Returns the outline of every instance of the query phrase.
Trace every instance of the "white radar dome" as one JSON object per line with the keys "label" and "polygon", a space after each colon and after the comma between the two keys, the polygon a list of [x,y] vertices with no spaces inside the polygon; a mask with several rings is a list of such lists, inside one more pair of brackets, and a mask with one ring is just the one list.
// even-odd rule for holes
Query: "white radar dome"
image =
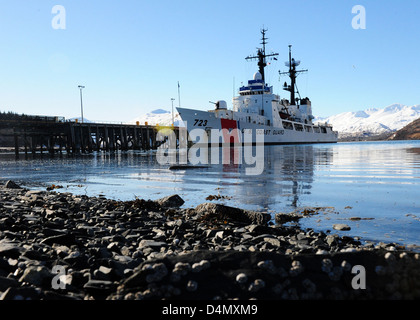
{"label": "white radar dome", "polygon": [[253,77],[254,80],[262,80],[262,76],[260,72],[256,72]]}

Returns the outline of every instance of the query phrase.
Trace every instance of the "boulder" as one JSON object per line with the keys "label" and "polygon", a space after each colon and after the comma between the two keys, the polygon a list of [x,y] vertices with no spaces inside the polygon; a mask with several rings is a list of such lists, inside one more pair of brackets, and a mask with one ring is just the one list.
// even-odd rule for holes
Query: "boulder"
{"label": "boulder", "polygon": [[341,231],[349,231],[351,229],[350,226],[349,226],[346,224],[334,224],[333,227],[333,229]]}
{"label": "boulder", "polygon": [[195,208],[195,212],[198,218],[205,220],[210,220],[214,219],[221,220],[232,220],[238,222],[243,222],[249,224],[256,224],[263,225],[267,223],[271,218],[270,214],[265,213],[250,211],[242,209],[226,206],[221,204],[209,203],[204,203],[199,205]]}
{"label": "boulder", "polygon": [[21,282],[26,282],[32,284],[36,286],[41,286],[47,282],[47,281],[52,279],[52,275],[51,273],[46,267],[42,266],[28,266],[30,267],[26,268],[23,274],[19,280]]}
{"label": "boulder", "polygon": [[18,242],[9,240],[7,239],[4,239],[0,240],[0,256],[8,257],[13,258],[18,258],[24,250],[25,249],[21,247]]}
{"label": "boulder", "polygon": [[184,204],[184,200],[178,195],[172,195],[156,200],[156,202],[161,206],[167,208],[178,208],[182,206]]}
{"label": "boulder", "polygon": [[23,189],[13,181],[12,180],[8,180],[4,185],[4,188],[11,189]]}

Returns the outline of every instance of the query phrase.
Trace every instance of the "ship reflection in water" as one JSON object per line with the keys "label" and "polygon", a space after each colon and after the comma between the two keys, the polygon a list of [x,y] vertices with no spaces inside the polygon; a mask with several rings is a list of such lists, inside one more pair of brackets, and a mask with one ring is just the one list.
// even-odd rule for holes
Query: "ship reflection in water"
{"label": "ship reflection in water", "polygon": [[299,206],[299,196],[306,194],[310,194],[314,177],[314,165],[327,165],[331,163],[333,154],[331,148],[327,147],[308,145],[294,145],[290,146],[271,146],[265,147],[264,154],[264,168],[261,175],[252,176],[246,175],[241,164],[235,164],[234,160],[241,151],[236,148],[226,148],[224,152],[229,152],[231,163],[220,165],[220,170],[219,185],[215,191],[221,196],[225,196],[230,199],[226,204],[234,205],[249,209],[266,211],[271,212],[277,212],[279,204],[283,208],[289,206],[295,208]]}
{"label": "ship reflection in water", "polygon": [[[246,163],[235,163],[234,159],[243,156],[238,148],[225,148],[219,154],[221,164],[210,164],[206,167],[188,170],[169,170],[169,165],[162,165],[157,162],[155,153],[100,153],[75,157],[52,158],[48,157],[14,161],[14,155],[0,154],[0,176],[2,180],[10,179],[30,188],[45,188],[53,184],[64,186],[57,192],[70,192],[92,196],[102,195],[119,200],[131,200],[136,197],[154,200],[168,195],[179,194],[185,201],[184,207],[194,207],[206,201],[211,201],[241,208],[268,212],[274,214],[280,212],[302,212],[307,208],[316,208],[311,215],[300,220],[301,225],[319,230],[331,230],[334,223],[346,223],[351,227],[351,231],[341,231],[347,235],[376,240],[420,245],[420,205],[418,199],[418,192],[420,185],[420,141],[404,142],[381,142],[264,146],[263,171],[258,175],[246,175]],[[231,160],[227,163],[222,161],[228,154]]]}

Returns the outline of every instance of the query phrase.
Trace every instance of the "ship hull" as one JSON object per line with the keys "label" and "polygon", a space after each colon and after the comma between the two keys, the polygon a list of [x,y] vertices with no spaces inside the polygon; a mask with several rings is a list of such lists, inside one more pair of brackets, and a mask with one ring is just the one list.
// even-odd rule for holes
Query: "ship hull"
{"label": "ship hull", "polygon": [[[207,144],[243,144],[257,144],[262,143],[266,145],[283,144],[301,144],[324,143],[337,143],[337,132],[334,132],[330,126],[323,126],[311,125],[290,121],[282,121],[282,126],[263,125],[256,123],[240,120],[244,118],[238,113],[233,112],[231,118],[220,118],[217,113],[213,112],[191,109],[181,108],[177,108],[190,136],[193,136],[191,140],[200,135],[200,131],[207,133]],[[202,138],[198,138],[199,142],[205,142]]]}

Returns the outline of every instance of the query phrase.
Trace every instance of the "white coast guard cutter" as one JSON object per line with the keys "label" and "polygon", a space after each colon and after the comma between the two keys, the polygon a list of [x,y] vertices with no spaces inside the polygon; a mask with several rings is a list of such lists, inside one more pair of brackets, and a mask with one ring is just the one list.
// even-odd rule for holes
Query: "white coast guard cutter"
{"label": "white coast guard cutter", "polygon": [[[266,40],[265,34],[266,30],[261,30],[263,47],[258,49],[257,56],[249,56],[245,59],[257,59],[259,71],[255,73],[253,79],[248,81],[247,85],[239,88],[239,96],[233,97],[233,109],[228,111],[226,101],[218,101],[214,110],[205,111],[185,108],[176,108],[185,124],[189,133],[195,129],[204,129],[208,136],[208,143],[213,142],[211,135],[214,129],[230,133],[218,136],[224,140],[219,143],[243,143],[243,132],[255,132],[264,135],[264,144],[287,144],[310,143],[337,143],[337,132],[333,131],[332,126],[327,124],[314,124],[310,98],[300,98],[296,85],[296,78],[298,74],[308,70],[295,70],[300,62],[293,59],[291,53],[291,46],[289,46],[289,61],[284,64],[290,69],[286,72],[278,72],[282,75],[288,75],[291,80],[290,86],[285,82],[283,89],[290,92],[290,100],[281,99],[279,95],[273,93],[273,87],[265,83],[264,69],[267,65],[266,58],[277,56],[278,53],[266,54],[265,50]],[[299,95],[298,99],[295,94]]]}

